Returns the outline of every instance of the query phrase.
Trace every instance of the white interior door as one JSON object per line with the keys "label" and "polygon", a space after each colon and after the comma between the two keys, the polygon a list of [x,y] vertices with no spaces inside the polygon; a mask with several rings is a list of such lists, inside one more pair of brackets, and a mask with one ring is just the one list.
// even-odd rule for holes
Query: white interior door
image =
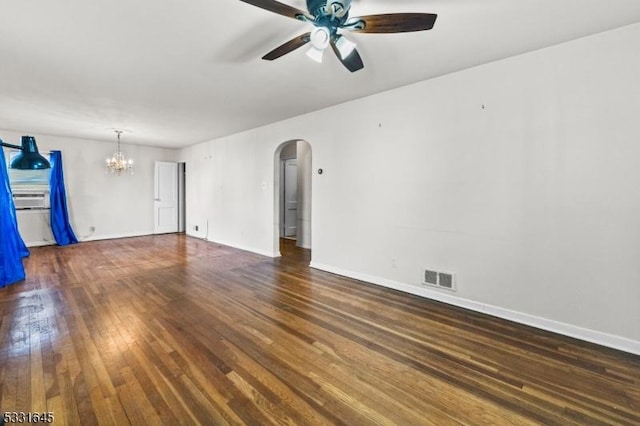
{"label": "white interior door", "polygon": [[297,160],[295,159],[284,160],[284,213],[283,236],[288,237],[296,237],[297,207]]}
{"label": "white interior door", "polygon": [[154,233],[158,234],[163,233],[171,233],[178,232],[178,167],[176,162],[164,162],[156,161],[154,171],[154,185],[155,189],[154,200]]}

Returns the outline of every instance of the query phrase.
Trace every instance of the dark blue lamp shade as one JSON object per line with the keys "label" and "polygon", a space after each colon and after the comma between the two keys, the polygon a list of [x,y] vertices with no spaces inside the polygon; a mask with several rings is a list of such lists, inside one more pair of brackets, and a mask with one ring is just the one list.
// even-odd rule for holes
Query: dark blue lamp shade
{"label": "dark blue lamp shade", "polygon": [[21,141],[21,152],[11,161],[10,168],[14,169],[29,170],[47,169],[51,167],[49,161],[39,153],[36,142],[35,137],[31,136],[22,136]]}

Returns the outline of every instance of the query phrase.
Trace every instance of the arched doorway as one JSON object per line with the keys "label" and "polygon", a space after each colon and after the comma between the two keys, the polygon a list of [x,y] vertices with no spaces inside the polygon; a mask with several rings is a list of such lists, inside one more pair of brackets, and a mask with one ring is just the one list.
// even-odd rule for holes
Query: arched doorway
{"label": "arched doorway", "polygon": [[283,255],[282,244],[309,250],[311,249],[311,211],[312,189],[311,181],[312,161],[311,145],[306,141],[297,139],[284,142],[276,148],[274,158],[274,252]]}

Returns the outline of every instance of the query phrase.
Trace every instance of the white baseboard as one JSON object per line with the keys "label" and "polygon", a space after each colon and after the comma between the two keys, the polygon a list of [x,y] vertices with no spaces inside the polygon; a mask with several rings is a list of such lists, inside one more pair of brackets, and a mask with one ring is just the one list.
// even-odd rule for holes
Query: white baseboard
{"label": "white baseboard", "polygon": [[257,249],[255,248],[221,240],[213,240],[208,238],[204,240],[211,242],[231,247],[242,250],[251,252],[268,257],[273,258],[280,257],[280,251],[273,252]]}
{"label": "white baseboard", "polygon": [[[102,240],[114,239],[134,237],[153,235],[152,233],[144,232],[135,232],[133,233],[110,234],[106,234],[83,236],[77,236],[79,242],[97,241]],[[26,242],[25,243],[27,247],[35,247],[51,245],[56,245],[55,239],[51,241],[45,240],[42,241]]]}
{"label": "white baseboard", "polygon": [[186,231],[185,233],[187,236],[205,240],[207,240],[206,233],[197,231]]}
{"label": "white baseboard", "polygon": [[378,285],[464,308],[556,333],[630,353],[640,355],[640,342],[623,337],[585,328],[499,307],[442,293],[438,291],[369,275],[342,269],[312,261],[310,265],[313,268]]}
{"label": "white baseboard", "polygon": [[50,241],[42,240],[44,241],[25,242],[25,245],[28,247],[36,247],[43,246],[54,245],[57,243],[54,241]]}
{"label": "white baseboard", "polygon": [[147,232],[134,232],[130,233],[110,234],[91,235],[84,237],[79,236],[78,238],[79,242],[104,240],[124,238],[137,237],[144,236],[153,235],[153,233]]}

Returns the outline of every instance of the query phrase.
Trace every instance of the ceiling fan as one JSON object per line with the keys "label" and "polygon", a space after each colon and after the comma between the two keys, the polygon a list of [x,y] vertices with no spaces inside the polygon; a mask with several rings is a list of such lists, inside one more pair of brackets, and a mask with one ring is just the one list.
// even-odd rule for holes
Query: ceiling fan
{"label": "ceiling fan", "polygon": [[364,68],[362,60],[356,49],[356,45],[344,37],[340,32],[347,31],[363,33],[393,33],[429,30],[434,26],[437,15],[425,13],[402,13],[369,15],[351,18],[349,16],[351,0],[306,0],[308,12],[303,11],[275,0],[240,0],[247,3],[278,14],[313,24],[315,28],[311,31],[294,38],[276,48],[261,58],[265,60],[274,60],[310,42],[312,44],[306,55],[321,63],[324,50],[330,45],[335,54],[341,62],[349,71],[354,72]]}

